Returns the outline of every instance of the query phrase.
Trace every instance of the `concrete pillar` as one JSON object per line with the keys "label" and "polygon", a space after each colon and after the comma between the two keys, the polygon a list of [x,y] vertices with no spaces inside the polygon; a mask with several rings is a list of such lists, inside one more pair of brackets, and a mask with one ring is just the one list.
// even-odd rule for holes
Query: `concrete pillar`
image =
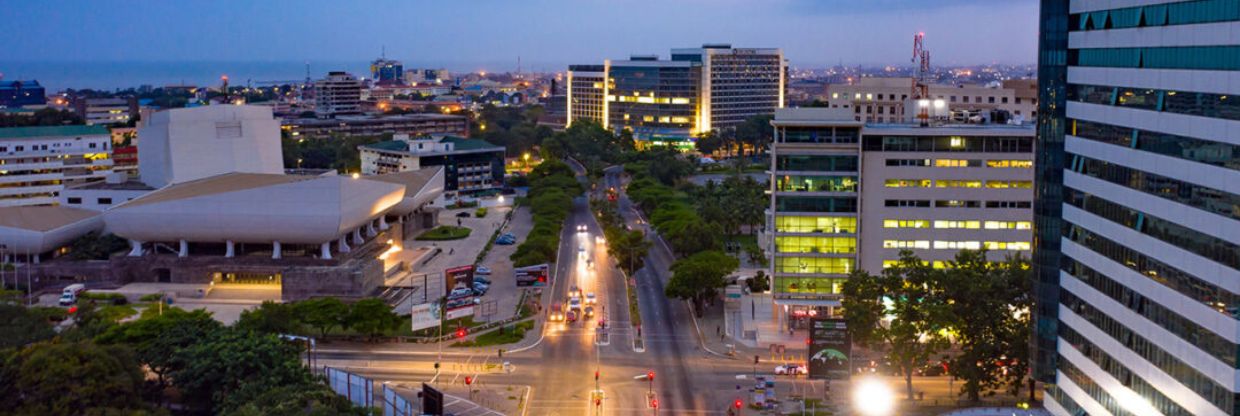
{"label": "concrete pillar", "polygon": [[328,241],[330,242],[325,242],[321,244],[320,251],[321,251],[320,256],[321,259],[330,260],[332,259],[330,247],[332,242]]}
{"label": "concrete pillar", "polygon": [[231,240],[226,240],[226,249],[225,258],[231,258],[235,257],[235,243]]}
{"label": "concrete pillar", "polygon": [[128,255],[129,256],[137,257],[143,255],[142,242],[135,240],[129,240],[131,246],[131,250]]}
{"label": "concrete pillar", "polygon": [[188,241],[181,239],[183,240],[179,240],[179,249],[178,256],[183,258],[188,256]]}
{"label": "concrete pillar", "polygon": [[338,253],[347,253],[351,251],[350,247],[347,243],[347,236],[343,236],[338,239]]}
{"label": "concrete pillar", "polygon": [[366,228],[366,233],[368,238],[372,238],[376,237],[378,233],[377,232],[373,221],[368,221]]}
{"label": "concrete pillar", "polygon": [[386,221],[386,216],[380,216],[379,221],[379,230],[381,231],[385,231],[389,229],[390,227]]}
{"label": "concrete pillar", "polygon": [[364,241],[361,235],[361,227],[352,231],[352,242],[355,246],[359,246],[364,243]]}
{"label": "concrete pillar", "polygon": [[282,249],[280,241],[273,241],[273,250],[272,259],[282,259]]}

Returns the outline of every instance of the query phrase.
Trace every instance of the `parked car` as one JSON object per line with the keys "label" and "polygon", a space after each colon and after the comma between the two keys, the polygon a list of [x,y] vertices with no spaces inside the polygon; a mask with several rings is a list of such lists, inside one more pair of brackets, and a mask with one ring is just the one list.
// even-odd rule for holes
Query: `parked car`
{"label": "parked car", "polygon": [[492,271],[491,269],[485,266],[477,266],[475,269],[475,276],[480,275],[489,275],[493,272]]}
{"label": "parked car", "polygon": [[489,277],[476,275],[475,277],[474,275],[474,282],[480,282],[484,284],[489,285],[493,284],[493,282],[488,278]]}
{"label": "parked car", "polygon": [[463,211],[456,214],[456,217],[461,218],[466,218],[471,217],[471,213],[467,211]]}
{"label": "parked car", "polygon": [[510,233],[506,233],[496,238],[495,244],[502,245],[510,245],[515,244],[516,240],[516,236]]}
{"label": "parked car", "polygon": [[472,289],[460,287],[461,288],[456,288],[452,290],[448,296],[449,299],[465,297],[472,295]]}
{"label": "parked car", "polygon": [[489,285],[481,282],[474,282],[473,287],[473,291],[475,296],[481,296],[486,294],[489,289]]}
{"label": "parked car", "polygon": [[776,366],[774,370],[776,375],[804,375],[808,374],[808,367],[797,364],[786,364],[784,365]]}

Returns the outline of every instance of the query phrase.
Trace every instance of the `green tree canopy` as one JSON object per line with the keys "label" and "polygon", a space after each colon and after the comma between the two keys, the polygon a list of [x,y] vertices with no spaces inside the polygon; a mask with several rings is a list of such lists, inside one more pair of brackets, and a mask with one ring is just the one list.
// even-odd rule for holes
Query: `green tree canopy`
{"label": "green tree canopy", "polygon": [[45,317],[23,306],[4,303],[0,303],[0,349],[21,347],[36,342],[52,338],[55,334],[51,325]]}
{"label": "green tree canopy", "polygon": [[368,298],[356,302],[352,305],[346,319],[347,327],[360,333],[367,334],[372,340],[385,332],[396,328],[400,321],[399,317],[393,312],[391,307],[381,299],[373,298]]}
{"label": "green tree canopy", "polygon": [[700,317],[705,303],[714,299],[718,294],[718,290],[726,286],[725,278],[739,267],[739,262],[734,258],[722,252],[713,250],[700,252],[676,261],[671,267],[672,275],[665,289],[665,294],[670,297],[689,300],[693,303],[696,314]]}
{"label": "green tree canopy", "polygon": [[1026,259],[1018,255],[1009,257],[1003,262],[988,261],[986,251],[961,250],[949,265],[943,286],[949,305],[950,320],[960,352],[953,360],[950,368],[952,375],[965,381],[960,392],[971,401],[979,401],[982,393],[1006,386],[1017,394],[1028,369],[1032,298],[1030,282],[1030,267]]}
{"label": "green tree canopy", "polygon": [[82,343],[34,344],[8,356],[0,368],[0,387],[4,392],[0,397],[0,413],[22,415],[117,414],[146,414],[150,407],[141,400],[143,389],[143,376],[130,350],[122,346],[102,346],[87,342]]}
{"label": "green tree canopy", "polygon": [[301,347],[281,340],[275,336],[230,329],[222,331],[216,336],[177,351],[172,366],[175,370],[170,373],[173,382],[187,402],[198,409],[219,411],[232,394],[242,392],[246,385],[252,383],[259,388],[270,386],[292,385],[305,382],[312,376],[301,366],[300,353]]}
{"label": "green tree canopy", "polygon": [[96,338],[96,342],[107,345],[114,344],[128,345],[134,350],[136,358],[158,377],[158,384],[162,387],[165,383],[167,374],[178,369],[174,366],[181,362],[174,358],[182,350],[218,335],[225,328],[218,321],[214,320],[209,312],[200,309],[188,312],[178,308],[163,308],[163,313],[146,314],[140,319],[112,327]]}
{"label": "green tree canopy", "polygon": [[343,324],[349,312],[349,306],[334,297],[321,297],[298,302],[293,305],[293,310],[302,322],[318,330],[320,337],[325,337],[327,332],[332,328]]}
{"label": "green tree canopy", "polygon": [[270,301],[264,301],[259,307],[242,312],[239,319],[234,326],[241,330],[269,334],[287,334],[300,333],[300,321],[293,305],[289,304]]}

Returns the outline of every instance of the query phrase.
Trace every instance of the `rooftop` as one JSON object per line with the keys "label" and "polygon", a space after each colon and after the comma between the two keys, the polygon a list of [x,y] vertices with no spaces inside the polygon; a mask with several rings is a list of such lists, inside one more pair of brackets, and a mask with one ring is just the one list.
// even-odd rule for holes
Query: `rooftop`
{"label": "rooftop", "polygon": [[305,118],[289,119],[284,120],[283,124],[287,125],[308,126],[324,126],[339,125],[353,123],[375,123],[377,124],[386,122],[444,120],[465,120],[463,116],[439,114],[435,113],[417,113],[411,114],[378,117],[372,116],[342,117],[330,119]]}
{"label": "rooftop", "polygon": [[[454,136],[443,136],[437,140],[441,143],[449,143],[453,144],[454,152],[502,151],[504,147],[495,145],[482,139],[473,139]],[[384,141],[361,146],[363,147],[379,150],[407,152],[409,149],[409,142],[417,139],[412,139],[408,141],[402,140],[396,140]],[[425,155],[430,155],[441,154],[444,152],[426,152],[418,154]],[[423,136],[421,139],[425,140],[427,136]]]}
{"label": "rooftop", "polygon": [[32,138],[45,137],[82,136],[91,135],[110,135],[109,131],[106,126],[94,125],[67,125],[64,126],[11,127],[5,128],[0,128],[0,139]]}
{"label": "rooftop", "polygon": [[152,191],[156,189],[136,179],[130,179],[119,183],[110,183],[106,181],[101,181],[93,182],[70,188],[81,190],[118,190],[141,191]]}
{"label": "rooftop", "polygon": [[215,194],[224,193],[288,183],[318,178],[314,176],[274,174],[242,173],[229,173],[172,185],[125,203],[124,206],[129,207]]}
{"label": "rooftop", "polygon": [[97,216],[98,212],[88,210],[58,206],[21,206],[19,207],[0,207],[0,227],[4,227],[43,232],[48,231]]}

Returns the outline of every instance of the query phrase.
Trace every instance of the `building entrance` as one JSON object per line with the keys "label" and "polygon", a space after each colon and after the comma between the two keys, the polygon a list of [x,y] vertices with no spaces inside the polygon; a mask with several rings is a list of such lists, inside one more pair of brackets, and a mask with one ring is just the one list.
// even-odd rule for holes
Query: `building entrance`
{"label": "building entrance", "polygon": [[237,284],[254,285],[270,285],[279,286],[282,282],[282,275],[279,273],[263,273],[241,272],[237,273],[229,272],[217,272],[212,274],[212,280],[214,284],[221,285]]}

